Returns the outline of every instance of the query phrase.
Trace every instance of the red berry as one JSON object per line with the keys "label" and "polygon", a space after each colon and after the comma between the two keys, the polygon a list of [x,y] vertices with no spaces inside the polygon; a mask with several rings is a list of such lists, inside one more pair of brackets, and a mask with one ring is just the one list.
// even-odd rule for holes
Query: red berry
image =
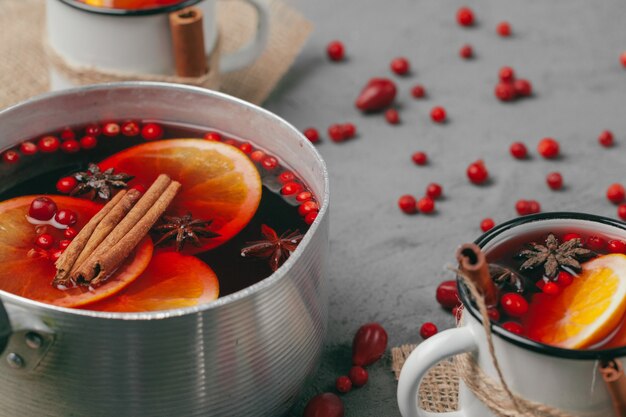
{"label": "red berry", "polygon": [[35,244],[39,247],[43,249],[49,249],[54,245],[55,241],[54,237],[50,234],[46,233],[42,233],[44,234],[41,234],[36,237]]}
{"label": "red berry", "polygon": [[505,67],[501,67],[499,71],[499,78],[501,82],[508,83],[512,83],[515,79],[515,73],[513,69],[513,68],[506,66]]}
{"label": "red berry", "polygon": [[64,230],[63,234],[65,238],[70,240],[74,238],[78,233],[78,232],[75,228],[71,227],[68,227],[68,228]]}
{"label": "red berry", "polygon": [[71,244],[71,240],[64,239],[59,241],[59,248],[64,250],[65,249]]}
{"label": "red berry", "polygon": [[520,216],[531,214],[530,205],[529,201],[519,199],[516,203],[515,207],[517,212]]}
{"label": "red berry", "polygon": [[426,94],[425,89],[423,86],[418,84],[419,85],[415,85],[411,90],[411,95],[415,98],[423,98],[425,95]]}
{"label": "red berry", "polygon": [[516,97],[516,92],[514,87],[512,83],[506,82],[501,82],[496,85],[494,92],[494,95],[501,101],[513,101]]}
{"label": "red berry", "polygon": [[314,128],[306,128],[303,133],[306,138],[312,143],[318,143],[320,139],[319,134],[319,132]]}
{"label": "red berry", "polygon": [[470,8],[466,7],[462,7],[457,10],[456,17],[458,24],[462,26],[472,26],[474,23],[474,16],[473,12]]}
{"label": "red berry", "polygon": [[582,242],[582,238],[580,234],[576,233],[568,233],[563,236],[562,241],[565,242],[574,239],[581,239]]}
{"label": "red berry", "polygon": [[67,209],[61,209],[56,213],[55,217],[55,221],[62,225],[69,226],[75,224],[78,218],[76,213],[74,211]]}
{"label": "red berry", "polygon": [[68,128],[65,128],[60,134],[60,138],[63,140],[68,140],[75,139],[76,137],[76,135],[74,131]]}
{"label": "red berry", "polygon": [[333,61],[340,61],[344,59],[345,52],[343,43],[339,41],[331,41],[327,46],[327,54],[329,58]]}
{"label": "red berry", "polygon": [[486,232],[492,229],[495,225],[495,223],[493,219],[489,218],[486,218],[481,221],[480,227],[483,232]]}
{"label": "red berry", "polygon": [[356,126],[352,123],[346,123],[342,125],[341,124],[341,128],[343,133],[344,140],[345,139],[351,138],[355,136],[357,131]]}
{"label": "red berry", "polygon": [[522,335],[524,331],[522,325],[516,322],[507,322],[502,324],[502,328],[514,334],[521,335]]}
{"label": "red berry", "polygon": [[46,153],[50,153],[54,152],[58,150],[60,146],[60,140],[53,136],[43,136],[38,142],[38,148],[40,152]]}
{"label": "red berry", "polygon": [[124,122],[121,126],[121,133],[125,136],[129,137],[133,137],[139,135],[141,130],[139,125],[137,122],[133,121],[126,121],[128,122]]}
{"label": "red berry", "polygon": [[514,88],[517,95],[521,97],[527,97],[532,95],[532,85],[528,80],[524,79],[516,79],[513,83]]}
{"label": "red berry", "polygon": [[471,45],[467,44],[465,44],[460,48],[459,53],[460,57],[465,59],[469,59],[473,57],[473,49]]}
{"label": "red berry", "polygon": [[222,141],[222,137],[219,133],[215,132],[209,132],[204,135],[204,139],[207,140],[211,141],[215,141],[219,142]]}
{"label": "red berry", "polygon": [[301,203],[312,199],[312,193],[308,191],[302,191],[304,192],[300,192],[296,197],[296,200]]}
{"label": "red berry", "polygon": [[331,140],[335,142],[341,142],[346,139],[344,136],[344,130],[341,125],[337,124],[334,124],[328,127],[328,134]]}
{"label": "red berry", "polygon": [[436,183],[431,183],[427,186],[426,191],[426,195],[431,198],[433,199],[437,199],[441,196],[443,191],[442,186]]}
{"label": "red berry", "polygon": [[537,150],[540,155],[547,159],[551,159],[556,158],[559,154],[559,143],[552,138],[545,138],[540,140],[538,144]]}
{"label": "red berry", "polygon": [[19,153],[13,150],[8,150],[2,154],[2,158],[5,163],[14,164],[18,162],[19,162],[20,157]]}
{"label": "red berry", "polygon": [[29,208],[28,216],[34,219],[42,221],[47,221],[53,218],[57,210],[57,206],[55,202],[51,199],[47,197],[39,197],[34,199]]}
{"label": "red berry", "polygon": [[239,144],[239,148],[243,153],[247,154],[249,154],[251,153],[253,148],[251,144],[247,142],[246,142]]}
{"label": "red berry", "polygon": [[427,339],[433,336],[438,333],[438,329],[436,325],[430,322],[425,322],[420,328],[420,335],[423,339]]}
{"label": "red berry", "polygon": [[310,200],[303,203],[298,207],[298,211],[300,215],[304,217],[305,216],[311,212],[320,210],[318,204],[314,201]]}
{"label": "red berry", "polygon": [[499,310],[496,308],[489,308],[488,311],[488,315],[491,321],[496,322],[498,322],[500,319],[500,315],[501,317]]}
{"label": "red berry", "polygon": [[435,204],[434,200],[430,197],[426,196],[417,201],[417,207],[418,211],[425,214],[429,214],[433,212],[435,209]]}
{"label": "red berry", "polygon": [[499,23],[496,28],[497,33],[502,37],[509,37],[511,34],[511,28],[509,23],[505,21]]}
{"label": "red berry", "polygon": [[525,314],[528,310],[528,303],[524,297],[519,294],[515,293],[505,293],[501,298],[500,303],[505,313],[510,316],[515,317],[519,317]]}
{"label": "red berry", "polygon": [[620,56],[620,61],[623,66],[626,67],[626,52],[623,52]]}
{"label": "red berry", "polygon": [[488,178],[489,174],[487,168],[482,160],[478,160],[470,164],[467,169],[466,173],[470,181],[475,184],[481,184],[485,182]]}
{"label": "red berry", "polygon": [[598,141],[602,146],[606,147],[610,147],[614,145],[614,137],[612,132],[608,130],[604,130],[598,137]]}
{"label": "red berry", "polygon": [[265,153],[263,151],[257,150],[255,151],[254,151],[250,154],[250,158],[252,161],[260,163],[263,158],[265,157]]}
{"label": "red berry", "polygon": [[400,119],[398,111],[392,108],[385,111],[385,117],[388,123],[392,124],[396,124],[400,123]]}
{"label": "red berry", "polygon": [[97,145],[97,141],[96,137],[87,135],[87,136],[82,137],[79,142],[80,142],[80,146],[84,149],[92,149],[96,147]]}
{"label": "red berry", "polygon": [[278,175],[278,180],[283,184],[296,180],[296,178],[295,174],[291,171],[284,171]]}
{"label": "red berry", "polygon": [[446,280],[439,284],[436,290],[436,300],[443,308],[447,309],[451,309],[460,304],[457,283],[455,280]]}
{"label": "red berry", "polygon": [[626,244],[624,241],[620,240],[609,240],[607,244],[607,248],[610,253],[626,253]]}
{"label": "red berry", "polygon": [[604,239],[598,236],[590,236],[587,240],[586,245],[588,249],[595,251],[600,251],[604,249],[607,243]]}
{"label": "red berry", "polygon": [[302,189],[302,185],[297,182],[289,182],[285,183],[281,189],[281,194],[284,195],[288,196],[293,195],[299,193]]}
{"label": "red berry", "polygon": [[556,283],[559,287],[566,287],[570,285],[573,281],[573,276],[569,273],[565,271],[560,271],[558,274],[557,278]]}
{"label": "red berry", "polygon": [[617,213],[620,219],[626,221],[626,203],[623,203],[619,205],[617,209]]}
{"label": "red berry", "polygon": [[346,393],[352,390],[352,382],[348,376],[341,376],[336,379],[335,384],[337,390],[341,393]]}
{"label": "red berry", "polygon": [[60,146],[62,151],[65,153],[75,153],[79,152],[81,148],[80,143],[76,140],[73,139],[62,142]]}
{"label": "red berry", "polygon": [[38,149],[36,144],[32,143],[34,142],[27,141],[20,144],[20,152],[24,155],[32,155],[36,153]]}
{"label": "red berry", "polygon": [[356,387],[362,387],[367,383],[368,379],[368,374],[367,370],[360,366],[353,366],[350,370],[348,375],[352,383]]}
{"label": "red berry", "polygon": [[141,136],[146,140],[154,140],[161,139],[164,134],[164,129],[159,124],[153,123],[145,124],[141,130]]}
{"label": "red berry", "polygon": [[391,70],[398,75],[405,75],[409,72],[410,68],[410,64],[407,58],[403,57],[397,57],[391,61],[390,66]]}
{"label": "red berry", "polygon": [[530,214],[535,214],[540,212],[541,210],[541,208],[539,202],[535,200],[530,200],[528,201]]}
{"label": "red berry", "polygon": [[317,217],[319,213],[317,210],[315,210],[308,213],[304,216],[304,220],[307,225],[311,225],[314,222]]}
{"label": "red berry", "polygon": [[431,118],[432,120],[437,123],[443,123],[445,122],[447,117],[446,112],[444,108],[440,106],[436,106],[431,109],[431,114],[430,112]]}
{"label": "red berry", "polygon": [[112,137],[116,136],[120,134],[120,125],[116,123],[110,122],[109,123],[105,123],[102,128],[102,133],[106,136]]}
{"label": "red berry", "polygon": [[59,250],[52,251],[49,256],[51,261],[55,262],[60,258],[64,251],[63,249],[57,249]]}
{"label": "red berry", "polygon": [[542,288],[543,293],[550,295],[556,295],[560,292],[560,288],[556,283],[549,281],[550,282],[546,282]]}
{"label": "red berry", "polygon": [[413,162],[417,165],[426,165],[428,161],[428,159],[426,153],[419,151],[412,154],[412,158]]}
{"label": "red berry", "polygon": [[358,366],[367,366],[372,364],[379,360],[384,354],[387,348],[388,336],[386,330],[378,323],[373,322],[362,325],[357,331],[353,339],[352,350],[352,364]]}
{"label": "red berry", "polygon": [[413,196],[409,195],[404,195],[399,198],[398,203],[399,208],[405,213],[408,214],[413,214],[417,212],[417,202],[415,198]]}
{"label": "red berry", "polygon": [[303,417],[344,417],[345,409],[344,411],[344,406],[341,400],[337,395],[330,393],[322,393],[310,399],[304,410]]}
{"label": "red berry", "polygon": [[267,156],[262,160],[261,164],[266,170],[270,170],[275,169],[278,165],[278,161],[275,157],[271,156]]}
{"label": "red berry", "polygon": [[381,110],[391,105],[396,96],[397,90],[395,83],[389,79],[383,78],[373,78],[364,87],[356,100],[355,105],[360,110],[365,112]]}
{"label": "red berry", "polygon": [[547,175],[546,180],[547,183],[549,187],[553,190],[559,190],[562,188],[563,184],[563,180],[562,175],[558,172],[552,172]]}
{"label": "red berry", "polygon": [[69,177],[64,177],[58,180],[56,187],[59,192],[65,194],[69,194],[78,185],[78,181],[72,176],[67,176]]}
{"label": "red berry", "polygon": [[97,136],[96,137],[100,135],[101,131],[100,127],[96,124],[91,124],[86,126],[85,131],[86,135],[95,136]]}
{"label": "red berry", "polygon": [[618,204],[623,202],[625,198],[626,194],[624,187],[621,184],[615,183],[609,186],[607,190],[606,195],[607,199],[613,203]]}
{"label": "red berry", "polygon": [[515,142],[511,144],[510,149],[509,149],[512,156],[517,159],[526,159],[528,155],[528,151],[527,148],[524,143],[520,142]]}

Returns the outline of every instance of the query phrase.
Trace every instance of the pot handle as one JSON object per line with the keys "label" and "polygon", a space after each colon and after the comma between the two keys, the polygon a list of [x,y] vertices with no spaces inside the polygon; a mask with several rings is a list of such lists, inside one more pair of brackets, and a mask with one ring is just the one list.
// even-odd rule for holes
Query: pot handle
{"label": "pot handle", "polygon": [[474,351],[478,349],[477,343],[474,334],[469,327],[461,327],[444,331],[430,338],[419,345],[409,356],[403,366],[400,375],[397,392],[397,400],[402,417],[467,417],[466,413],[462,410],[454,412],[438,413],[432,413],[419,408],[417,402],[420,382],[429,369],[443,359],[462,353]]}

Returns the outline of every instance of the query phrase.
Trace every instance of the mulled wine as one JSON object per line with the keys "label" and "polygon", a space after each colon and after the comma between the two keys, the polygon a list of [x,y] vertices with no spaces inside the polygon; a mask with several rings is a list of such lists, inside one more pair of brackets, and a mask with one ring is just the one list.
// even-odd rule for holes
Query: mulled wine
{"label": "mulled wine", "polygon": [[317,215],[319,207],[316,198],[296,173],[280,163],[277,158],[247,141],[219,131],[159,121],[100,121],[44,134],[3,152],[0,167],[0,259],[0,290],[60,306],[105,311],[145,311],[194,306],[236,292],[268,277],[288,259]]}

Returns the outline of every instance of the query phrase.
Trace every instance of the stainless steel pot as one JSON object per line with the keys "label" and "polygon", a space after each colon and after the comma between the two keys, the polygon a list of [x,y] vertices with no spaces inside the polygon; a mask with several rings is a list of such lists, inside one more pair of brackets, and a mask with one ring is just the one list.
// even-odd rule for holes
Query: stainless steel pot
{"label": "stainless steel pot", "polygon": [[214,127],[251,140],[276,155],[299,173],[321,201],[321,212],[293,256],[272,276],[243,290],[198,307],[147,313],[107,313],[67,309],[36,302],[0,291],[0,415],[10,417],[76,417],[148,416],[153,417],[224,416],[278,416],[286,413],[318,361],[326,328],[327,310],[325,263],[328,241],[328,177],[324,163],[310,143],[291,125],[267,111],[232,97],[199,88],[155,83],[122,83],[87,87],[41,96],[0,112],[0,151],[45,131],[101,119],[150,118]]}

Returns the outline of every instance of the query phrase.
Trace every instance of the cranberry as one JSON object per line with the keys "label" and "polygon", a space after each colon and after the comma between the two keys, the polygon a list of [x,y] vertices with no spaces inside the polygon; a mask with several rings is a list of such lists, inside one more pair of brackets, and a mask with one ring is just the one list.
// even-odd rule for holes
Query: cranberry
{"label": "cranberry", "polygon": [[78,185],[78,181],[73,177],[71,176],[67,176],[69,177],[64,177],[58,180],[56,187],[59,192],[65,194],[69,194]]}
{"label": "cranberry", "polygon": [[514,81],[515,77],[515,73],[513,69],[513,68],[506,66],[505,67],[501,67],[498,74],[499,76],[500,81],[506,83],[511,83]]}
{"label": "cranberry", "polygon": [[497,33],[502,37],[507,37],[511,36],[511,28],[509,23],[505,21],[503,21],[498,24],[496,28]]}
{"label": "cranberry", "polygon": [[557,295],[560,291],[560,287],[555,283],[550,281],[545,283],[542,288],[543,293],[550,295]]}
{"label": "cranberry", "polygon": [[133,121],[126,121],[128,122],[124,122],[121,126],[121,133],[125,136],[129,137],[133,137],[139,135],[141,130],[139,125],[137,122]]}
{"label": "cranberry", "polygon": [[507,315],[514,317],[519,317],[525,314],[528,310],[528,303],[524,297],[519,294],[515,293],[505,293],[501,298],[500,303],[503,309]]}
{"label": "cranberry", "polygon": [[39,150],[44,153],[50,153],[54,152],[58,150],[60,146],[60,140],[53,136],[45,136],[39,140],[37,145]]}
{"label": "cranberry", "polygon": [[250,155],[250,159],[256,162],[260,163],[265,156],[265,154],[263,151],[257,150],[255,151],[253,151]]}
{"label": "cranberry", "polygon": [[480,227],[483,232],[486,232],[492,229],[495,225],[495,223],[493,219],[489,218],[486,218],[482,220],[480,224]]}
{"label": "cranberry", "polygon": [[36,153],[37,153],[38,147],[37,149],[37,145],[32,142],[28,141],[27,141],[20,144],[20,152],[24,155],[32,155]]}
{"label": "cranberry", "polygon": [[511,322],[502,323],[502,328],[513,334],[522,335],[524,331],[522,325],[516,322],[509,321]]}
{"label": "cranberry", "polygon": [[343,133],[343,137],[346,139],[351,138],[355,136],[357,131],[356,126],[352,123],[346,123],[342,125],[341,124],[341,128]]}
{"label": "cranberry", "polygon": [[59,250],[52,251],[49,256],[51,261],[55,262],[60,258],[64,251],[63,249],[57,249]]}
{"label": "cranberry", "polygon": [[367,366],[376,362],[383,356],[387,348],[388,336],[386,330],[378,323],[368,323],[361,326],[356,333],[353,339],[352,350],[352,364],[358,366]]}
{"label": "cranberry", "polygon": [[531,213],[529,201],[520,199],[516,203],[515,207],[517,212],[520,216],[527,215]]}
{"label": "cranberry", "polygon": [[80,143],[76,140],[73,139],[62,142],[60,146],[62,151],[65,153],[75,153],[79,152],[81,148]]}
{"label": "cranberry", "polygon": [[246,142],[239,144],[239,148],[243,153],[248,154],[249,154],[252,152],[253,148],[251,144],[247,142]]}
{"label": "cranberry", "polygon": [[562,175],[558,172],[552,172],[547,175],[546,180],[547,183],[549,187],[553,190],[559,190],[562,188],[563,184],[563,180]]}
{"label": "cranberry", "polygon": [[101,131],[100,127],[96,124],[91,124],[86,126],[85,131],[86,135],[95,136],[99,136],[101,132]]}
{"label": "cranberry", "polygon": [[617,209],[617,213],[620,219],[626,221],[626,203],[623,203],[619,205]]}
{"label": "cranberry", "polygon": [[397,57],[391,61],[390,66],[391,70],[398,75],[407,75],[410,69],[410,64],[407,58],[403,57]]}
{"label": "cranberry", "polygon": [[281,194],[284,195],[288,195],[286,196],[293,195],[299,193],[302,189],[302,185],[297,182],[291,181],[293,182],[289,182],[285,183],[281,189]]}
{"label": "cranberry", "polygon": [[318,204],[314,201],[310,200],[303,203],[299,206],[298,211],[301,216],[305,216],[311,212],[320,210]]}
{"label": "cranberry", "polygon": [[538,144],[537,150],[540,155],[547,159],[551,159],[556,158],[559,154],[559,143],[552,138],[545,138],[540,140]]}
{"label": "cranberry", "polygon": [[65,249],[71,244],[71,240],[65,239],[59,241],[59,248],[64,250]]}
{"label": "cranberry", "polygon": [[433,336],[438,333],[438,329],[436,325],[430,322],[425,322],[420,328],[420,335],[423,339],[427,339]]}
{"label": "cranberry", "polygon": [[344,136],[344,131],[341,125],[339,124],[334,124],[328,127],[328,134],[331,140],[335,142],[340,142],[346,139]]}
{"label": "cranberry", "polygon": [[391,105],[396,96],[397,90],[395,83],[389,79],[383,78],[372,78],[364,87],[356,100],[355,105],[360,110],[365,112],[381,110]]}
{"label": "cranberry", "polygon": [[439,284],[436,290],[436,300],[443,308],[447,309],[451,309],[460,304],[457,283],[455,280],[446,280]]}
{"label": "cranberry", "polygon": [[427,157],[426,153],[419,151],[412,154],[412,158],[413,162],[417,165],[426,165],[428,161],[428,157]]}
{"label": "cranberry", "polygon": [[327,49],[326,49],[328,57],[333,61],[340,61],[344,59],[345,52],[343,43],[336,40],[331,42],[327,45]]}
{"label": "cranberry", "polygon": [[400,123],[400,119],[398,111],[392,108],[385,111],[385,117],[388,123],[392,124],[396,124]]}
{"label": "cranberry", "polygon": [[560,271],[557,276],[556,284],[560,287],[566,287],[570,285],[573,281],[573,277],[572,274],[571,274],[566,271]]}
{"label": "cranberry", "polygon": [[462,26],[472,26],[474,23],[474,15],[472,9],[471,9],[467,7],[462,7],[457,10],[456,17],[458,24]]}
{"label": "cranberry", "polygon": [[338,392],[342,393],[346,393],[352,390],[352,382],[348,376],[341,376],[337,378],[335,382],[335,386]]}
{"label": "cranberry", "polygon": [[494,92],[494,95],[501,101],[513,101],[516,97],[516,92],[514,87],[512,83],[505,82],[501,82],[496,85]]}
{"label": "cranberry", "polygon": [[575,239],[581,239],[582,242],[582,238],[580,234],[576,233],[568,233],[564,235],[562,239],[563,241],[564,242]]}
{"label": "cranberry", "polygon": [[590,236],[587,240],[586,245],[588,249],[595,251],[600,251],[604,249],[607,243],[604,239],[598,236]]}
{"label": "cranberry", "polygon": [[96,137],[87,135],[87,136],[82,137],[79,142],[81,147],[84,149],[92,149],[96,147],[97,145],[97,139]]}
{"label": "cranberry", "polygon": [[528,202],[530,214],[535,214],[540,212],[541,211],[541,207],[538,201],[534,200],[529,200]]}
{"label": "cranberry", "polygon": [[606,195],[607,199],[613,203],[618,204],[623,202],[626,196],[626,192],[624,188],[621,184],[615,183],[609,186],[607,190]]}
{"label": "cranberry", "polygon": [[312,143],[318,143],[320,140],[320,138],[318,130],[314,128],[306,128],[303,133],[306,138]]}
{"label": "cranberry", "polygon": [[425,89],[423,86],[418,84],[419,85],[415,85],[411,90],[411,95],[415,98],[423,98],[425,95],[426,94]]}
{"label": "cranberry", "polygon": [[34,219],[42,221],[47,221],[53,218],[55,213],[57,212],[57,206],[55,202],[51,199],[47,197],[39,197],[34,199],[29,208],[28,216]]}
{"label": "cranberry", "polygon": [[527,97],[532,95],[532,85],[529,80],[523,79],[518,79],[513,82],[513,83],[516,94],[521,97]]}
{"label": "cranberry", "polygon": [[526,159],[528,155],[528,151],[527,148],[524,143],[520,142],[513,142],[510,147],[509,150],[512,156],[517,159]]}
{"label": "cranberry", "polygon": [[19,153],[13,150],[8,150],[2,154],[2,158],[5,163],[14,164],[18,162],[19,162],[20,157]]}
{"label": "cranberry", "polygon": [[614,145],[614,137],[612,132],[608,130],[604,130],[598,137],[598,141],[602,146],[606,147],[610,147]]}
{"label": "cranberry", "polygon": [[353,366],[349,372],[349,377],[352,383],[356,387],[360,387],[364,386],[367,382],[369,377],[367,370],[360,366]]}
{"label": "cranberry", "polygon": [[60,134],[61,141],[62,140],[71,140],[76,138],[76,135],[74,131],[68,128],[65,128]]}
{"label": "cranberry", "polygon": [[499,321],[501,316],[499,310],[496,308],[489,308],[488,311],[488,315],[491,321],[496,322],[498,322]]}
{"label": "cranberry", "polygon": [[487,180],[489,175],[484,163],[481,159],[470,164],[467,169],[466,173],[470,181],[475,184],[482,184]]}
{"label": "cranberry", "polygon": [[120,134],[120,125],[116,123],[110,122],[109,123],[105,123],[102,128],[102,133],[106,136],[112,137],[116,136]]}
{"label": "cranberry", "polygon": [[296,178],[295,174],[291,171],[284,171],[278,175],[278,180],[283,184],[296,180]]}
{"label": "cranberry", "polygon": [[42,233],[44,234],[41,234],[36,237],[35,244],[39,247],[43,249],[49,249],[54,245],[55,241],[54,237],[50,234],[46,233]]}
{"label": "cranberry", "polygon": [[278,161],[275,157],[271,156],[267,156],[261,161],[261,165],[267,170],[272,170],[278,167]]}
{"label": "cranberry", "polygon": [[345,409],[344,411],[344,406],[340,398],[336,395],[332,393],[322,393],[310,399],[304,410],[303,417],[344,417]]}
{"label": "cranberry", "polygon": [[626,253],[626,244],[624,241],[618,240],[609,240],[607,244],[607,248],[610,253]]}
{"label": "cranberry", "polygon": [[441,197],[443,190],[441,185],[436,183],[431,183],[427,186],[426,191],[426,195],[431,198],[433,199],[437,199]]}
{"label": "cranberry", "polygon": [[63,234],[65,238],[70,240],[74,238],[78,233],[78,232],[75,228],[71,227],[68,227],[68,228],[64,230]]}
{"label": "cranberry", "polygon": [[302,191],[296,196],[296,200],[301,203],[312,199],[312,193],[308,191]]}
{"label": "cranberry", "polygon": [[435,204],[434,200],[430,197],[426,196],[417,201],[417,207],[418,211],[425,214],[429,214],[435,211]]}
{"label": "cranberry", "polygon": [[163,127],[158,124],[154,123],[146,123],[141,130],[141,136],[146,140],[155,140],[160,139],[164,136],[164,131]]}
{"label": "cranberry", "polygon": [[309,225],[313,224],[319,213],[317,210],[315,210],[308,213],[304,216],[304,220],[307,225]]}
{"label": "cranberry", "polygon": [[432,120],[437,123],[443,123],[445,122],[447,117],[446,112],[444,108],[440,106],[436,106],[431,109],[431,111],[430,115]]}
{"label": "cranberry", "polygon": [[398,201],[398,205],[399,207],[404,213],[409,214],[413,214],[417,212],[417,202],[415,198],[411,195],[406,194],[400,197]]}
{"label": "cranberry", "polygon": [[459,53],[460,57],[465,59],[469,59],[473,57],[473,49],[471,45],[467,44],[465,44],[460,48]]}
{"label": "cranberry", "polygon": [[209,132],[204,135],[204,139],[210,141],[215,141],[219,142],[222,141],[222,137],[219,133],[215,132]]}
{"label": "cranberry", "polygon": [[626,52],[623,52],[620,56],[620,61],[622,65],[622,66],[626,67]]}
{"label": "cranberry", "polygon": [[55,221],[62,225],[69,226],[75,224],[78,218],[76,213],[74,211],[66,209],[61,209],[56,213],[55,217]]}

